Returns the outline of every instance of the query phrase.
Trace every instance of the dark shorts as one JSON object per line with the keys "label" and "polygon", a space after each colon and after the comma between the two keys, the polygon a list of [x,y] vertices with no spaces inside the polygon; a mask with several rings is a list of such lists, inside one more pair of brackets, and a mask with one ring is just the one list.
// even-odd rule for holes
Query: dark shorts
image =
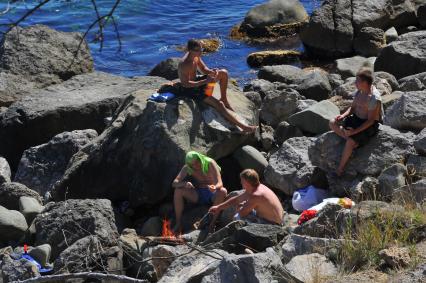
{"label": "dark shorts", "polygon": [[196,191],[198,195],[198,202],[199,204],[208,205],[212,205],[213,203],[213,198],[215,194],[216,193],[211,192],[208,188],[197,188]]}
{"label": "dark shorts", "polygon": [[[373,125],[361,132],[357,134],[350,136],[358,145],[358,147],[361,147],[367,144],[370,139],[375,136],[378,132],[379,127],[379,123],[376,121]],[[353,129],[360,127],[363,123],[367,121],[366,119],[362,119],[353,114],[344,119],[343,123],[343,127],[346,129],[352,128]]]}
{"label": "dark shorts", "polygon": [[[188,88],[181,86],[179,93],[179,95],[190,98],[197,101],[203,101],[207,96],[205,95],[205,91],[206,85],[202,85],[202,86],[190,88]],[[207,75],[203,75],[201,76],[197,76],[195,80],[195,81],[199,81],[203,80],[207,78]]]}

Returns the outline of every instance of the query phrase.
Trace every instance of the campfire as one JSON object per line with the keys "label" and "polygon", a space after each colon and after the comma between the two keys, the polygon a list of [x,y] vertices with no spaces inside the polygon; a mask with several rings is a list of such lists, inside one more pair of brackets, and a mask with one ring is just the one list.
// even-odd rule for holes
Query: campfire
{"label": "campfire", "polygon": [[161,236],[157,237],[148,237],[148,239],[152,242],[156,244],[176,245],[180,245],[185,243],[184,239],[181,236],[181,234],[176,235],[171,228],[171,221],[166,218],[163,221],[162,228],[162,232]]}

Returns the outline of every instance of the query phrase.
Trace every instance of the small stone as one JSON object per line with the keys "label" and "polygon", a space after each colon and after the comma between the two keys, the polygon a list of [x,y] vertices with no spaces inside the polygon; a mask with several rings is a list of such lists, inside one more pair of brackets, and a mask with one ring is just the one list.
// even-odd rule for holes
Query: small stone
{"label": "small stone", "polygon": [[388,265],[392,268],[396,269],[397,268],[401,268],[406,267],[410,264],[411,260],[408,248],[404,248],[393,247],[379,251],[379,255],[386,263]]}

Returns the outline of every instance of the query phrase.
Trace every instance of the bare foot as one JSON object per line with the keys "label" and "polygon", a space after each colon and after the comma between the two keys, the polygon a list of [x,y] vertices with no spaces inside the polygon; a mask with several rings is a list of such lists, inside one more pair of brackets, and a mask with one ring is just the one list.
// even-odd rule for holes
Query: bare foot
{"label": "bare foot", "polygon": [[256,131],[258,128],[258,126],[243,126],[245,127],[241,127],[243,132],[248,133],[252,133],[256,132]]}
{"label": "bare foot", "polygon": [[227,100],[220,99],[220,101],[222,101],[227,109],[231,110],[231,111],[235,112],[236,111],[232,108]]}

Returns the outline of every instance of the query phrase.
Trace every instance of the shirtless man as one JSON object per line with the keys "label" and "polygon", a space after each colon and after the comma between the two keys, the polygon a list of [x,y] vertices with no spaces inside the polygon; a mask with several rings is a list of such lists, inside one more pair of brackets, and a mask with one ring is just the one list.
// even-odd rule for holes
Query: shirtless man
{"label": "shirtless man", "polygon": [[278,198],[272,190],[260,183],[258,173],[252,169],[245,169],[240,175],[241,183],[244,190],[243,193],[228,200],[218,205],[215,205],[210,208],[209,212],[216,215],[221,211],[232,206],[238,206],[238,212],[234,217],[234,219],[242,219],[251,222],[265,224],[273,224],[282,225],[284,218],[284,210]]}
{"label": "shirtless man", "polygon": [[[178,74],[182,86],[181,93],[185,96],[192,98],[192,99],[202,101],[214,108],[230,122],[239,127],[244,131],[249,132],[254,132],[257,127],[245,125],[236,118],[232,113],[233,110],[228,101],[227,97],[228,73],[226,70],[209,69],[201,59],[202,51],[202,45],[199,41],[191,39],[187,44],[187,49],[189,51],[185,54],[178,66]],[[219,82],[220,86],[221,97],[220,101],[212,96],[206,96],[204,92],[206,85],[211,82]],[[199,70],[205,75],[201,76],[197,76],[197,70]]]}
{"label": "shirtless man", "polygon": [[330,128],[338,135],[346,140],[346,142],[338,168],[335,175],[342,176],[345,167],[351,156],[354,149],[364,145],[374,136],[378,133],[379,124],[382,120],[382,115],[383,111],[380,94],[376,88],[372,86],[373,80],[373,75],[371,70],[366,68],[362,68],[357,72],[355,84],[357,89],[354,95],[354,98],[351,107],[348,108],[346,112],[334,118],[330,123]]}
{"label": "shirtless man", "polygon": [[[227,191],[223,186],[220,172],[220,168],[214,160],[204,155],[194,151],[191,151],[186,154],[185,164],[171,185],[174,189],[174,202],[176,222],[174,229],[175,232],[180,232],[182,228],[181,224],[182,215],[184,207],[184,199],[192,203],[197,203],[207,205],[216,205],[224,201],[227,195]],[[213,229],[217,216],[212,219],[209,229]]]}

